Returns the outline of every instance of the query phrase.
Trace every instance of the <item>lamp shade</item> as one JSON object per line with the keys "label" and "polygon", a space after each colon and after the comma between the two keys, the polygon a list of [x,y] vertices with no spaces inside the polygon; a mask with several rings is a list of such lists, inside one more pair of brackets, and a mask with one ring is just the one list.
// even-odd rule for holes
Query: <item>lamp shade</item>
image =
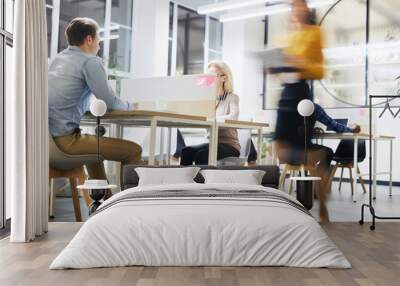
{"label": "lamp shade", "polygon": [[300,101],[297,107],[297,109],[298,113],[304,117],[307,117],[312,115],[314,111],[314,104],[311,100],[305,99],[304,99]]}
{"label": "lamp shade", "polygon": [[96,117],[100,117],[104,115],[106,113],[107,109],[106,103],[102,100],[98,99],[95,99],[91,102],[90,107],[90,111],[92,115]]}

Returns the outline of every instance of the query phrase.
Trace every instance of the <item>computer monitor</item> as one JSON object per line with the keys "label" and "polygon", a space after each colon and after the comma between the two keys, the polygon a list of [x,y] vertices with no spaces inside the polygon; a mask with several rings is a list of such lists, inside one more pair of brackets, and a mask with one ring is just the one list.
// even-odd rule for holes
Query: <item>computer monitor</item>
{"label": "computer monitor", "polygon": [[[348,122],[348,118],[337,118],[339,119],[334,119],[335,121],[343,125],[347,126]],[[328,131],[335,131],[333,130],[332,129],[328,127],[327,130]]]}

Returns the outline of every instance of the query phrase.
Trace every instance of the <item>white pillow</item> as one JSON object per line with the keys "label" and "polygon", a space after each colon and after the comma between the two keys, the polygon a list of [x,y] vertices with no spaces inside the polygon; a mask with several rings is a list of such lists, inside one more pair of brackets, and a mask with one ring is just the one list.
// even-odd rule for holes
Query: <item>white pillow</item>
{"label": "white pillow", "polygon": [[194,179],[201,168],[196,167],[174,168],[153,168],[139,167],[134,169],[138,175],[139,179],[138,186],[161,185],[172,184],[176,184],[195,183]]}
{"label": "white pillow", "polygon": [[204,178],[206,184],[211,183],[231,183],[240,184],[257,185],[261,185],[263,177],[266,172],[261,170],[215,170],[209,169],[211,170],[203,170],[200,172]]}

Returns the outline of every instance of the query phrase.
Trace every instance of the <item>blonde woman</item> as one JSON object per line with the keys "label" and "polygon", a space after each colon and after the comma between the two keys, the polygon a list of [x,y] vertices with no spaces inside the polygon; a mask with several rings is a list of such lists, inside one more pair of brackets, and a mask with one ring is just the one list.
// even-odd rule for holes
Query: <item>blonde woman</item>
{"label": "blonde woman", "polygon": [[[234,93],[233,86],[233,80],[231,71],[228,65],[221,61],[214,61],[209,63],[208,68],[209,72],[215,74],[217,78],[216,113],[217,119],[228,119],[237,120],[239,115],[239,97]],[[219,160],[228,157],[239,157],[240,153],[240,143],[239,145],[237,130],[232,128],[220,128],[218,134],[218,140],[217,159]],[[193,161],[197,165],[203,165],[208,164],[209,143],[202,144],[193,146],[188,146],[182,149],[181,160],[181,165],[192,165]]]}

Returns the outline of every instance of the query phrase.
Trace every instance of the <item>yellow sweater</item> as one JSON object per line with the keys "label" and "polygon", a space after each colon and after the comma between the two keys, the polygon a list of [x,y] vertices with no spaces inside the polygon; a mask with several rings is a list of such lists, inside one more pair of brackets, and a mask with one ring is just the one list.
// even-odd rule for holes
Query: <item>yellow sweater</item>
{"label": "yellow sweater", "polygon": [[309,25],[300,30],[293,33],[287,37],[286,42],[286,51],[288,55],[291,55],[301,57],[306,61],[306,66],[301,69],[300,74],[301,79],[307,80],[314,79],[320,79],[324,77],[324,61],[322,51],[322,47],[321,30],[319,26]]}

